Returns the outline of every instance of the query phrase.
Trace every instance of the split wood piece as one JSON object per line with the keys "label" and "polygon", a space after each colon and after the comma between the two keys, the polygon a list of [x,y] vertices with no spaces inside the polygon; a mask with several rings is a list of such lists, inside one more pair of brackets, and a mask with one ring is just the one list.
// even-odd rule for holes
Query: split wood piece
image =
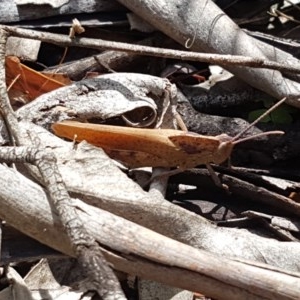
{"label": "split wood piece", "polygon": [[33,139],[19,126],[18,121],[10,105],[9,99],[6,91],[5,70],[5,51],[8,34],[0,28],[0,107],[2,115],[10,132],[11,136],[18,145],[34,144],[33,148],[10,148],[6,147],[0,148],[1,154],[1,161],[6,163],[19,161],[26,162],[36,165],[41,175],[43,183],[49,192],[50,198],[59,216],[64,229],[73,248],[75,254],[89,280],[90,288],[95,290],[105,299],[126,299],[118,281],[102,254],[99,246],[90,235],[86,231],[83,223],[77,215],[75,208],[70,205],[70,197],[56,164],[56,159],[53,153],[39,149],[39,139]]}
{"label": "split wood piece", "polygon": [[300,44],[297,40],[293,40],[282,36],[269,34],[257,31],[251,31],[244,28],[243,29],[244,33],[245,32],[249,35],[265,42],[291,54],[297,58],[299,54]]}

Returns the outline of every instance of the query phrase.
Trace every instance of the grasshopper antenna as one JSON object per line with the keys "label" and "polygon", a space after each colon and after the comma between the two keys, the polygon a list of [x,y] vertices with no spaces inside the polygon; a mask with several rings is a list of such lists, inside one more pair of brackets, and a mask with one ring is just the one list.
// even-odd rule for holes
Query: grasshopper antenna
{"label": "grasshopper antenna", "polygon": [[286,97],[282,99],[270,108],[264,113],[249,125],[243,130],[235,136],[234,136],[232,140],[233,144],[241,143],[242,142],[255,138],[263,136],[276,134],[276,135],[280,134],[284,134],[284,132],[282,131],[271,131],[265,132],[248,137],[241,139],[239,139],[242,135],[255,125],[271,112],[281,105],[281,104],[285,102],[286,98]]}

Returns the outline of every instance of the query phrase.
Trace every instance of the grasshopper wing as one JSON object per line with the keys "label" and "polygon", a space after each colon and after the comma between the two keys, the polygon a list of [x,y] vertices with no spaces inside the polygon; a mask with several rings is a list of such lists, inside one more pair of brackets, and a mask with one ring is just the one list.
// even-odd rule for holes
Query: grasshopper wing
{"label": "grasshopper wing", "polygon": [[144,152],[139,151],[119,150],[105,148],[103,149],[109,157],[118,161],[119,161],[129,168],[151,167],[168,167],[169,165],[168,161],[164,160],[163,157],[159,157],[156,155]]}

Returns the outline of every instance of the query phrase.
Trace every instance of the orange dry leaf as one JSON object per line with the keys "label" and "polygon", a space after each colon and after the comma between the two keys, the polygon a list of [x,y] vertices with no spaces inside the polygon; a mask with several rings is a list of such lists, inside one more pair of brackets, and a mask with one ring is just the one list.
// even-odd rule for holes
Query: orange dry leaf
{"label": "orange dry leaf", "polygon": [[65,77],[63,77],[64,79],[60,81],[58,74],[55,74],[55,79],[53,79],[51,74],[45,75],[30,68],[21,63],[17,57],[13,56],[6,56],[6,81],[7,87],[10,87],[12,94],[20,96],[22,93],[22,98],[26,103],[45,93],[51,91],[60,87],[65,86],[66,82]]}

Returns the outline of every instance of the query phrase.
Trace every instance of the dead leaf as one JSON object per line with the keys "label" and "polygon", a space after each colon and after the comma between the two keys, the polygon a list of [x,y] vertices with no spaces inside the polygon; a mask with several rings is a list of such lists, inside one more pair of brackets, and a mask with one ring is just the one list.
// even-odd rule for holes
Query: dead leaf
{"label": "dead leaf", "polygon": [[61,77],[57,74],[55,75],[55,79],[50,75],[46,75],[36,71],[22,64],[18,58],[14,56],[6,56],[6,83],[8,87],[10,87],[11,94],[15,94],[17,93],[23,95],[24,99],[24,102],[28,102],[45,93],[56,89],[60,87],[65,86],[66,82],[67,82],[65,78],[61,81]]}

